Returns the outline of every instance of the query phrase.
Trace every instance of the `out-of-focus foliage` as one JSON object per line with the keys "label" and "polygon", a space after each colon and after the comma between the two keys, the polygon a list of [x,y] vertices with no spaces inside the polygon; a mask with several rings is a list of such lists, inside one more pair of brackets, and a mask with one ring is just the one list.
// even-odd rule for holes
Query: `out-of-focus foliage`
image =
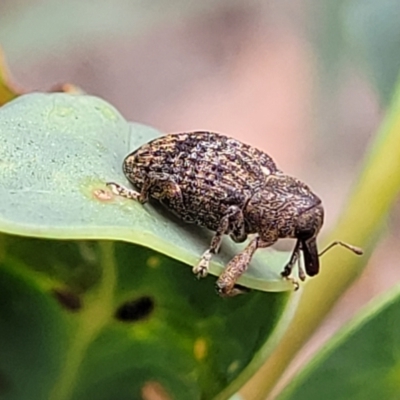
{"label": "out-of-focus foliage", "polygon": [[400,392],[400,381],[399,377],[400,363],[400,289],[398,285],[391,293],[387,293],[384,297],[373,301],[354,321],[339,332],[332,339],[324,348],[291,383],[277,399],[282,400],[306,400],[324,398],[331,400],[348,399],[362,400],[367,399],[397,399]]}
{"label": "out-of-focus foliage", "polygon": [[258,353],[259,360],[249,368],[254,369],[271,350],[272,342],[264,344],[275,330],[288,299],[287,293],[255,292],[226,301],[219,298],[214,291],[215,278],[209,277],[200,283],[195,279],[187,266],[153,251],[133,244],[104,241],[69,241],[34,239],[2,235],[0,239],[2,247],[0,275],[0,398],[7,400],[64,400],[68,399],[83,400],[94,398],[101,400],[151,398],[149,392],[158,392],[169,398],[209,399],[224,391],[222,398],[240,386],[249,371],[241,378],[241,374]]}
{"label": "out-of-focus foliage", "polygon": [[396,0],[384,0],[380,1],[368,0],[350,0],[343,9],[344,24],[347,37],[351,43],[351,48],[355,49],[356,53],[363,61],[365,67],[372,77],[384,103],[388,104],[393,94],[400,67],[400,26],[399,22],[400,18],[400,2]]}
{"label": "out-of-focus foliage", "polygon": [[[200,14],[214,13],[228,5],[230,6],[241,3],[237,0],[221,0],[217,3],[211,0],[204,0],[200,2],[195,0],[172,0],[167,3],[162,0],[154,0],[150,3],[133,0],[118,0],[112,3],[106,0],[97,0],[95,4],[88,1],[73,0],[66,2],[59,0],[50,0],[39,3],[20,3],[13,5],[13,12],[0,14],[0,38],[7,53],[31,54],[33,47],[37,55],[46,53],[51,49],[64,50],[84,37],[90,40],[96,38],[109,38],[109,35],[133,38],[160,24],[168,23]],[[29,26],[29,34],[26,33]]]}

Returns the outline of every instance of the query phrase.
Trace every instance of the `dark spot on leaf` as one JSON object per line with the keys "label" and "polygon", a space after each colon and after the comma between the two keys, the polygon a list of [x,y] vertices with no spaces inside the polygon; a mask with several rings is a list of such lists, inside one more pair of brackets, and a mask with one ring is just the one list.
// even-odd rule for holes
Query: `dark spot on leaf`
{"label": "dark spot on leaf", "polygon": [[148,296],[144,296],[137,299],[130,301],[126,302],[120,306],[115,315],[118,320],[126,322],[135,322],[143,319],[149,316],[154,309],[154,302],[152,298]]}
{"label": "dark spot on leaf", "polygon": [[12,385],[10,380],[1,370],[0,372],[0,395],[2,395],[10,391],[12,387]]}
{"label": "dark spot on leaf", "polygon": [[79,295],[70,291],[67,289],[53,289],[53,294],[54,296],[61,305],[65,308],[70,311],[77,311],[81,309],[82,307],[82,301]]}

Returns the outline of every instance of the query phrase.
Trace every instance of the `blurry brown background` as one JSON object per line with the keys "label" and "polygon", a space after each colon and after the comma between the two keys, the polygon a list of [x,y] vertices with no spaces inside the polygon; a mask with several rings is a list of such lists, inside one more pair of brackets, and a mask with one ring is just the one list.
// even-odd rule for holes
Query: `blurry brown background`
{"label": "blurry brown background", "polygon": [[[0,40],[16,82],[30,90],[45,90],[59,83],[70,82],[111,102],[127,119],[152,125],[164,132],[200,130],[210,130],[228,134],[260,148],[272,155],[281,169],[306,181],[323,199],[327,212],[326,233],[334,223],[356,178],[369,142],[375,133],[384,112],[385,96],[378,92],[370,68],[359,58],[351,36],[363,16],[357,2],[327,1],[177,1],[121,1],[1,0],[0,5]],[[395,212],[386,233],[362,277],[345,295],[309,344],[295,361],[294,366],[298,365],[364,303],[400,279],[399,253],[396,239],[400,231],[399,214]]]}

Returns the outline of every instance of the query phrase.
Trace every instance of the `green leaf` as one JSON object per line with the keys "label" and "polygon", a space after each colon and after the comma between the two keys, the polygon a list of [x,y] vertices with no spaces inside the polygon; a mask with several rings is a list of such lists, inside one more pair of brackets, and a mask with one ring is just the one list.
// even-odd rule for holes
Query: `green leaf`
{"label": "green leaf", "polygon": [[[0,109],[0,195],[2,199],[0,206],[0,230],[8,233],[47,238],[72,239],[102,239],[123,240],[146,246],[193,266],[210,243],[210,233],[183,223],[161,208],[150,205],[143,206],[133,201],[113,197],[104,184],[110,180],[128,185],[121,168],[123,158],[135,148],[161,134],[152,128],[137,124],[128,124],[111,105],[95,97],[64,94],[29,94],[21,97]],[[292,290],[292,284],[282,279],[280,273],[289,257],[288,253],[267,250],[258,252],[249,270],[240,281],[242,285],[257,289],[273,291]],[[219,275],[224,266],[240,247],[226,240],[221,253],[212,264],[210,274]]]}
{"label": "green leaf", "polygon": [[398,399],[400,390],[400,287],[399,285],[382,297],[373,301],[356,318],[337,334],[294,380],[278,398],[281,400],[286,399],[321,399],[326,398],[331,400],[342,399]]}
{"label": "green leaf", "polygon": [[[241,284],[265,290],[223,300],[214,291],[215,278],[211,276],[198,281],[190,269],[210,243],[210,233],[182,223],[156,204],[145,205],[112,196],[104,184],[109,180],[128,184],[121,170],[122,160],[126,153],[161,133],[149,127],[127,123],[112,106],[95,97],[65,94],[32,94],[22,96],[0,108],[0,232],[0,346],[0,398],[7,400],[57,400],[154,398],[227,399],[256,371],[273,349],[292,317],[300,294],[292,295],[292,285],[280,278],[280,271],[288,257],[287,253],[261,251],[242,280]],[[235,251],[235,245],[225,242],[221,255],[212,263],[211,274],[218,274]]]}

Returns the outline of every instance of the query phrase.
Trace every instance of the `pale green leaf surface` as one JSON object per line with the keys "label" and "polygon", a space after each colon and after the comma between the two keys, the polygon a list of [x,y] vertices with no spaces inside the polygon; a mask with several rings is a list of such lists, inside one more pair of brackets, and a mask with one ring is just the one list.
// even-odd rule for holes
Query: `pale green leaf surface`
{"label": "pale green leaf surface", "polygon": [[[142,205],[126,199],[116,198],[101,200],[95,194],[98,189],[108,190],[104,184],[110,180],[128,185],[121,168],[123,158],[131,151],[147,141],[161,134],[155,129],[138,124],[128,124],[112,106],[100,99],[89,96],[77,96],[66,94],[31,94],[22,96],[0,108],[0,213],[0,230],[7,233],[46,238],[73,239],[108,239],[128,241],[149,247],[192,266],[208,246],[210,239],[210,233],[193,226],[182,223],[158,206]],[[279,275],[290,254],[266,249],[259,251],[246,274],[239,281],[242,285],[262,290],[272,291],[291,290],[293,286]],[[226,263],[242,246],[234,245],[227,239],[220,254],[212,264],[210,273],[219,274]]]}

